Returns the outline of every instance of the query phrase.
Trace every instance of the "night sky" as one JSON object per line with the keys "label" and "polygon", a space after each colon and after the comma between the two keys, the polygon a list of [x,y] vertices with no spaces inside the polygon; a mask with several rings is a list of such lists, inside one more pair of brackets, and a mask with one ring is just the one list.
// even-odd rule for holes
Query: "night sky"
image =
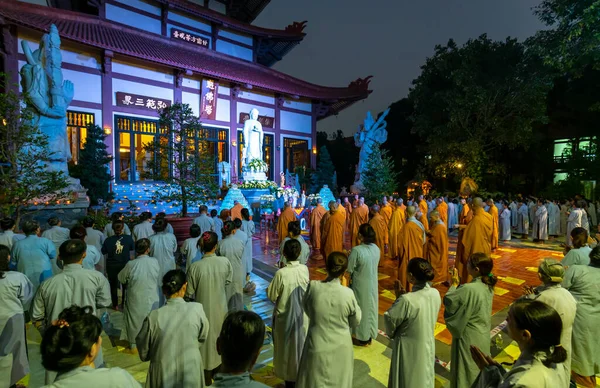
{"label": "night sky", "polygon": [[282,29],[295,21],[308,20],[305,39],[276,65],[275,69],[309,82],[327,86],[346,86],[356,78],[374,75],[370,87],[373,91],[369,98],[350,107],[338,115],[318,122],[318,130],[331,133],[341,129],[349,136],[355,132],[369,109],[375,115],[392,103],[407,95],[412,81],[420,74],[420,67],[428,56],[432,56],[435,44],[445,44],[451,37],[461,44],[484,33],[493,39],[502,40],[509,36],[523,40],[544,27],[533,14],[532,10],[541,0],[298,0],[273,0],[253,23],[258,26]]}

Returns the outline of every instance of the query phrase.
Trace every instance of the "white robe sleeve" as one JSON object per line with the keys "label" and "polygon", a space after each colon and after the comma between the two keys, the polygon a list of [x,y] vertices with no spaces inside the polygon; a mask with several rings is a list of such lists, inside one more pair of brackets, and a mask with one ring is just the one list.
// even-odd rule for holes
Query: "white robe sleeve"
{"label": "white robe sleeve", "polygon": [[444,316],[447,327],[453,337],[460,338],[464,331],[471,316],[470,311],[464,306],[463,297],[468,291],[464,286],[458,288],[451,286],[444,298],[444,303],[445,309]]}
{"label": "white robe sleeve", "polygon": [[402,297],[397,298],[393,305],[384,313],[384,321],[386,333],[388,337],[394,339],[396,330],[400,327],[407,318],[410,312],[410,308],[409,303],[406,303],[406,299]]}
{"label": "white robe sleeve", "polygon": [[151,334],[151,325],[148,317],[146,317],[143,323],[140,331],[136,338],[136,345],[139,353],[140,361],[149,361],[151,358],[150,349],[152,349],[151,342],[152,335]]}

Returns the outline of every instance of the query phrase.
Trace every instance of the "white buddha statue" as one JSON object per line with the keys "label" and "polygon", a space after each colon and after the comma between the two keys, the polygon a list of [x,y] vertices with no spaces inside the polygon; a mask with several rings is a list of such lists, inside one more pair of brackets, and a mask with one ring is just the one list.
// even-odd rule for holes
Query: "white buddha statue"
{"label": "white buddha statue", "polygon": [[242,165],[245,166],[249,164],[253,159],[263,160],[263,145],[264,135],[261,123],[258,120],[259,111],[254,108],[250,112],[249,117],[244,123],[243,135],[244,139],[244,146],[242,158]]}

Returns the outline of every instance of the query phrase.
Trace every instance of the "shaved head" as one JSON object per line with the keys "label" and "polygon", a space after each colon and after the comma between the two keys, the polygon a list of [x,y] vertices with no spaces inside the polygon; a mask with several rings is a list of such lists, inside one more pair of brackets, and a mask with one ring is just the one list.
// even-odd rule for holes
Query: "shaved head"
{"label": "shaved head", "polygon": [[381,208],[377,205],[373,205],[371,209],[372,209],[373,212],[378,213],[379,213],[380,209]]}
{"label": "shaved head", "polygon": [[473,200],[472,204],[474,208],[483,208],[483,202],[482,198],[478,197],[477,197]]}
{"label": "shaved head", "polygon": [[406,210],[408,217],[414,217],[416,213],[416,208],[413,206],[408,206]]}
{"label": "shaved head", "polygon": [[323,202],[321,198],[318,198],[316,202],[318,203],[316,204],[322,204],[322,202]]}
{"label": "shaved head", "polygon": [[436,221],[440,219],[440,215],[438,211],[437,210],[433,210],[430,214],[430,217],[432,221]]}
{"label": "shaved head", "polygon": [[336,210],[338,205],[337,205],[336,201],[330,201],[328,204],[329,209],[333,211]]}
{"label": "shaved head", "polygon": [[397,199],[397,204],[402,204],[403,203],[403,199],[402,198],[398,198],[400,199]]}
{"label": "shaved head", "polygon": [[360,205],[364,205],[365,199],[364,201],[364,197],[362,197],[359,199],[359,203]]}

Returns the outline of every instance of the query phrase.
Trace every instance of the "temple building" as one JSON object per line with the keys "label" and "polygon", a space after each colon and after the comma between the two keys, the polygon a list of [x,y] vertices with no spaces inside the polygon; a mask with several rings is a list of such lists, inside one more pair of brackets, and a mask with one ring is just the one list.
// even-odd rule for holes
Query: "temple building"
{"label": "temple building", "polygon": [[2,57],[0,71],[8,73],[15,88],[20,79],[19,71],[27,60],[22,47],[23,40],[35,51],[41,37],[53,23],[57,26],[62,42],[63,77],[74,84],[74,98],[68,109],[68,131],[74,164],[86,137],[86,125],[91,123],[101,126],[107,135],[108,150],[115,156],[111,168],[116,185],[148,184],[140,174],[153,157],[142,148],[160,134],[157,122],[159,108],[178,102],[188,103],[201,120],[208,136],[215,163],[230,162],[232,180],[241,179],[240,162],[243,146],[242,129],[251,109],[256,107],[264,132],[263,155],[269,167],[268,178],[274,180],[283,171],[293,172],[297,166],[316,167],[316,121],[337,113],[370,94],[368,77],[354,81],[344,88],[314,85],[270,68],[303,40],[306,22],[295,22],[281,30],[263,28],[250,24],[271,0],[29,0],[25,1],[3,0],[0,8],[1,44]]}

